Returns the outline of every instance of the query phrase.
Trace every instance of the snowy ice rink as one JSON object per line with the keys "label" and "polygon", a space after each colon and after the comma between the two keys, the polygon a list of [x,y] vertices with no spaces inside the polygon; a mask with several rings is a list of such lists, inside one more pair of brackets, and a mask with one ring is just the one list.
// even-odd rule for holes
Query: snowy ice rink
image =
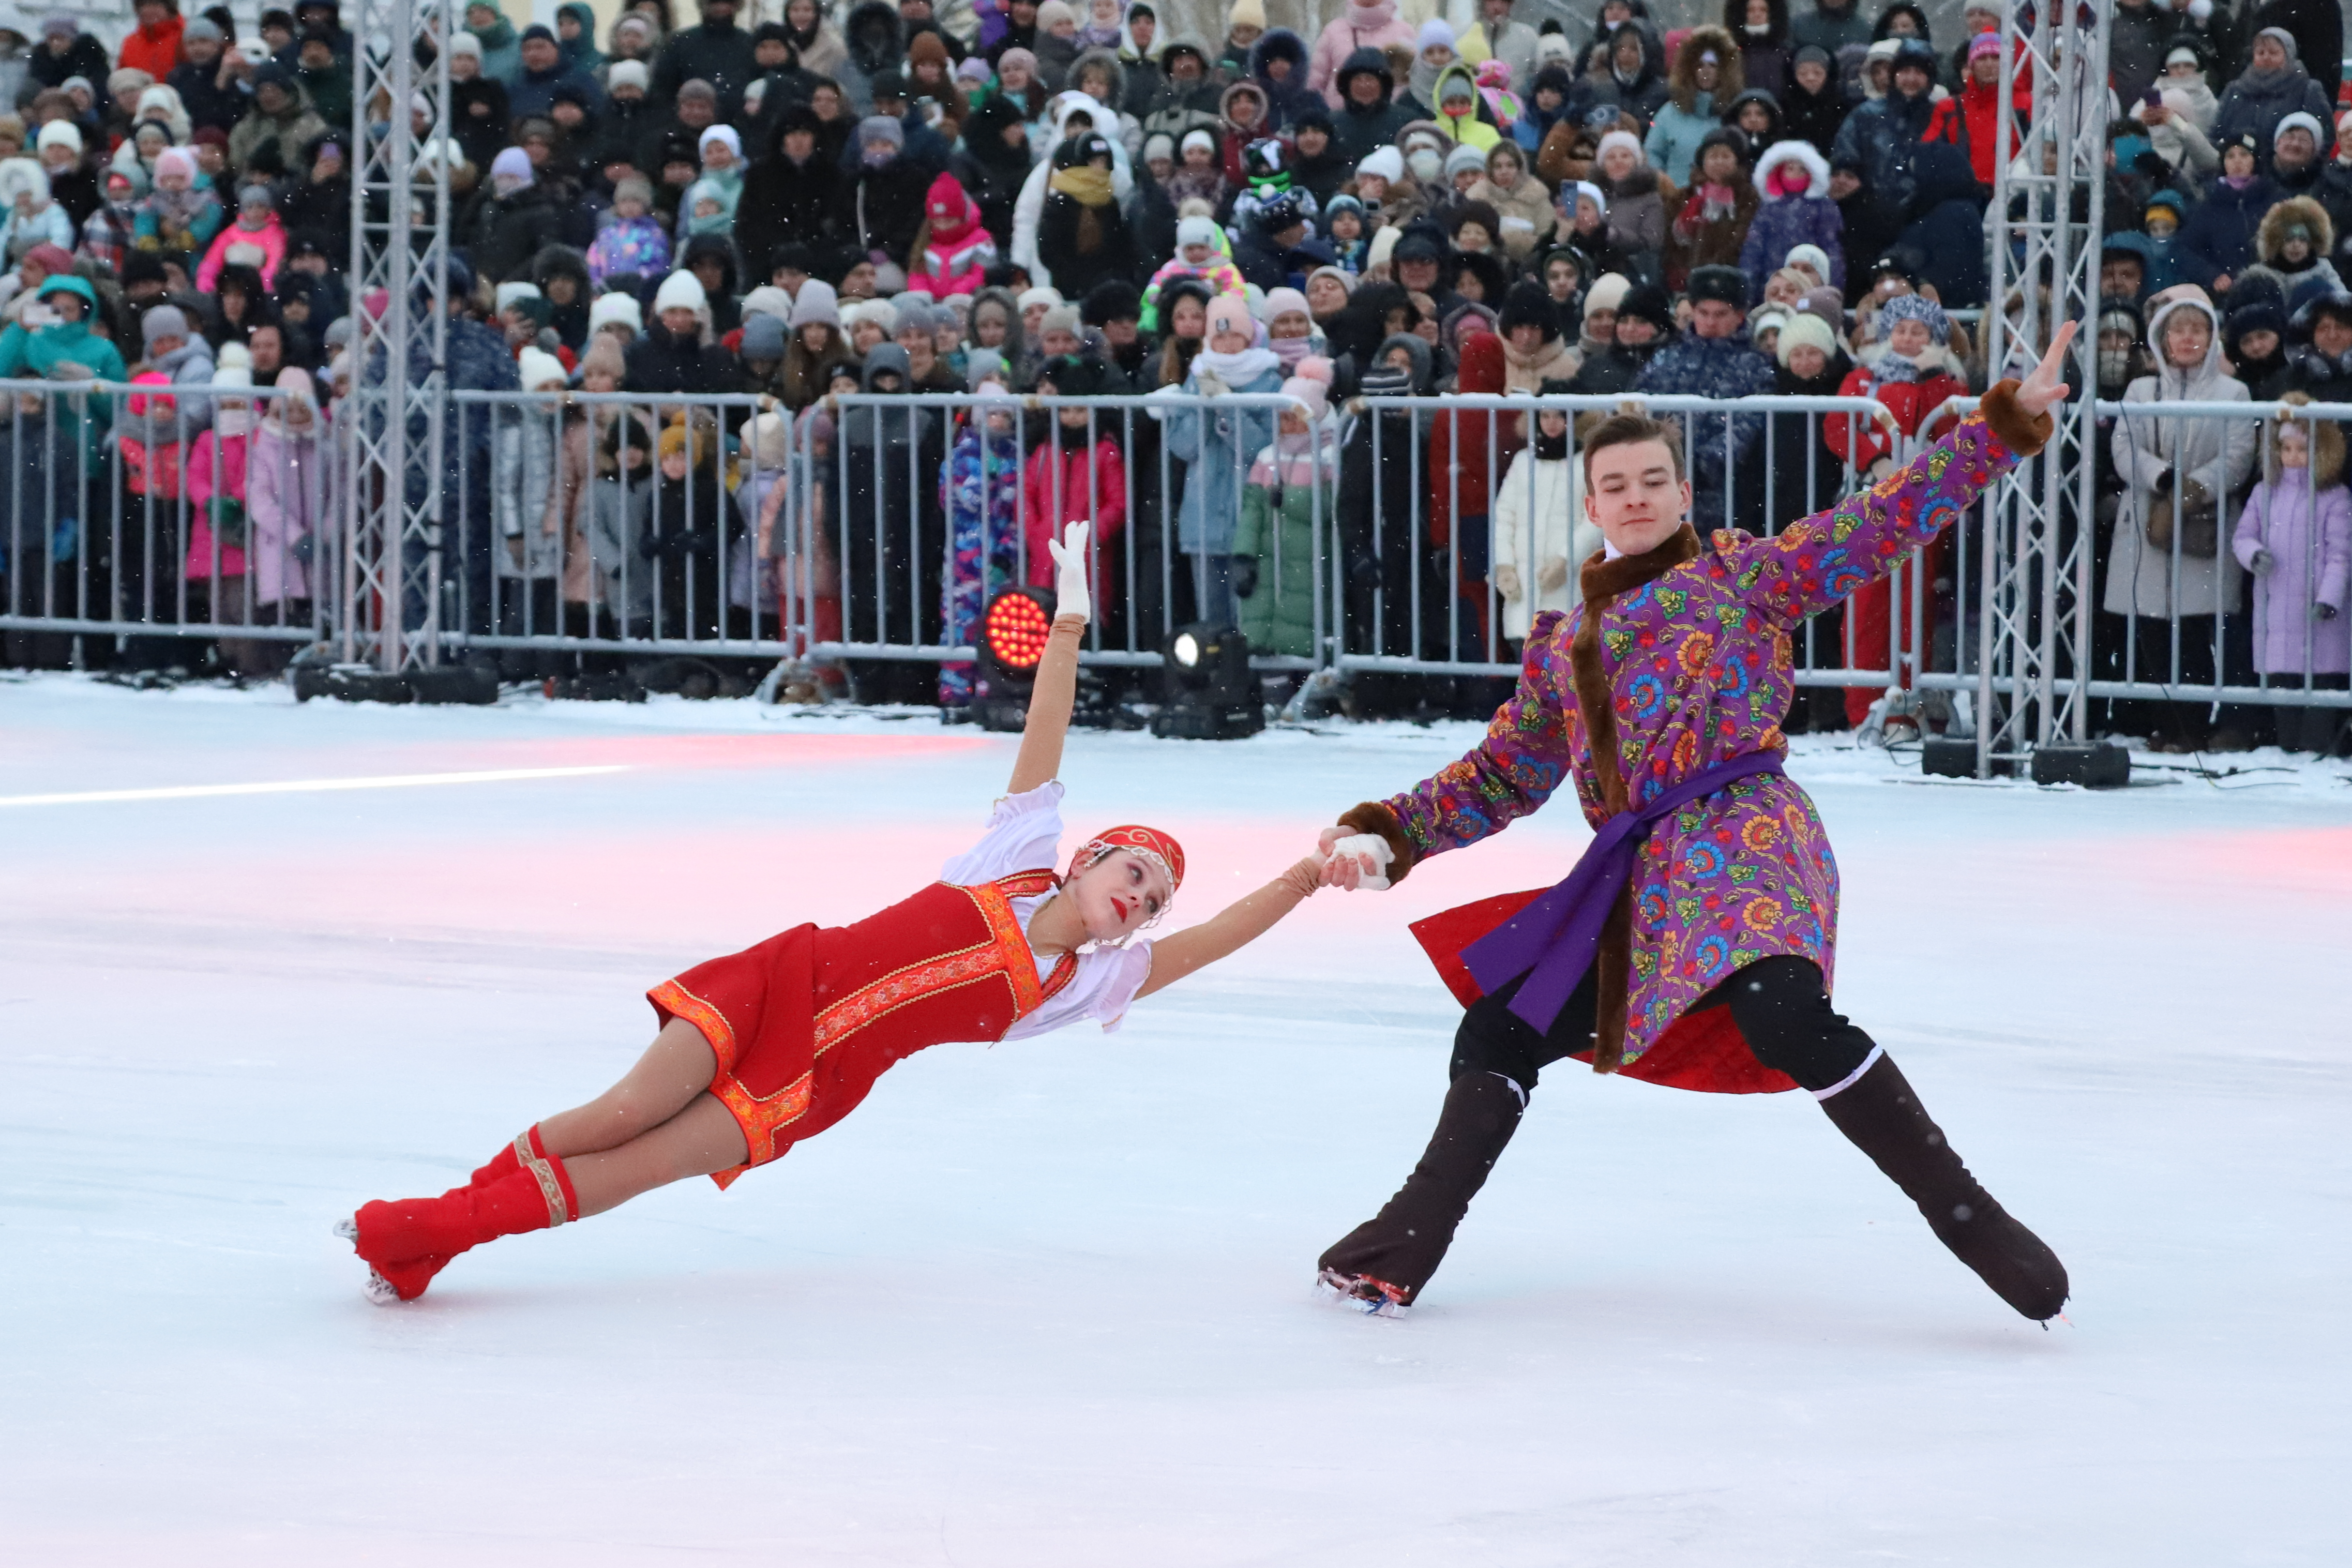
{"label": "snowy ice rink", "polygon": [[[1403,928],[1452,901],[1557,879],[1586,836],[1566,804],[1382,895],[1324,895],[1236,961],[1138,1006],[1123,1033],[932,1050],[892,1073],[856,1116],[722,1194],[703,1182],[464,1258],[413,1308],[373,1308],[333,1222],[367,1198],[440,1191],[530,1121],[603,1088],[650,1037],[649,984],[793,922],[856,917],[915,887],[973,835],[1010,767],[1013,741],[907,721],[676,703],[425,710],[295,706],[284,692],[139,694],[59,678],[0,682],[0,1552],[22,1564],[794,1563],[1017,1568],[1275,1565],[2340,1564],[2352,1558],[2346,1317],[2352,1305],[2352,795],[2339,764],[2098,794],[1927,784],[1881,757],[1805,744],[1790,770],[1820,800],[1846,877],[1838,1001],[1900,1059],[1970,1164],[2071,1266],[2076,1298],[2052,1332],[2011,1315],[1803,1096],[1717,1099],[1555,1070],[1421,1310],[1403,1323],[1357,1319],[1310,1300],[1314,1257],[1390,1194],[1430,1129],[1456,1012]],[[1080,734],[1066,766],[1074,827],[1140,818],[1178,831],[1192,864],[1179,923],[1273,874],[1346,804],[1406,785],[1468,743],[1458,727],[1273,733],[1226,746]],[[53,794],[360,777],[394,788],[33,803]]]}

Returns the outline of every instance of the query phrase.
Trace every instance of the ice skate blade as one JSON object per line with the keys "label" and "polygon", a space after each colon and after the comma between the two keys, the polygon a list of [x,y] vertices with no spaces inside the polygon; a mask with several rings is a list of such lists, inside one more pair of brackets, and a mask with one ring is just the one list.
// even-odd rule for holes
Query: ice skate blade
{"label": "ice skate blade", "polygon": [[333,1234],[339,1238],[356,1243],[359,1235],[354,1217],[347,1216],[338,1222],[333,1228]]}
{"label": "ice skate blade", "polygon": [[392,1307],[403,1304],[396,1287],[371,1267],[363,1289],[370,1302],[377,1307]]}
{"label": "ice skate blade", "polygon": [[1394,1288],[1369,1279],[1343,1275],[1328,1269],[1320,1274],[1314,1288],[1315,1298],[1320,1302],[1364,1316],[1402,1321],[1409,1314],[1411,1306],[1394,1292]]}

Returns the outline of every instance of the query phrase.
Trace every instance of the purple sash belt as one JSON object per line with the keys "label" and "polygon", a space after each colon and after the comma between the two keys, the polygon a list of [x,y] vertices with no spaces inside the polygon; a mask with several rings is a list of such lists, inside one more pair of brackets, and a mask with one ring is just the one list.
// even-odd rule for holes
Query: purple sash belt
{"label": "purple sash belt", "polygon": [[1689,804],[1750,775],[1783,773],[1783,753],[1767,751],[1743,754],[1676,784],[1639,808],[1619,814],[1604,823],[1568,876],[1507,921],[1463,950],[1463,961],[1486,994],[1494,994],[1516,977],[1528,976],[1510,1004],[1510,1011],[1540,1031],[1547,1033],[1593,962],[1604,923],[1619,894],[1630,879],[1637,850],[1656,823]]}

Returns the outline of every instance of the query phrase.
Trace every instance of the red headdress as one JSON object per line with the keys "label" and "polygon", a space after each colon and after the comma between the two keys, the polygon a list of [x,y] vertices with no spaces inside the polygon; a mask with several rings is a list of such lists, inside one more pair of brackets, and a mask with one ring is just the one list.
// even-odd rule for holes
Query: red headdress
{"label": "red headdress", "polygon": [[1151,827],[1124,824],[1094,836],[1074,858],[1073,874],[1082,870],[1116,850],[1123,849],[1160,866],[1171,878],[1171,893],[1181,888],[1185,863],[1182,848],[1173,837]]}

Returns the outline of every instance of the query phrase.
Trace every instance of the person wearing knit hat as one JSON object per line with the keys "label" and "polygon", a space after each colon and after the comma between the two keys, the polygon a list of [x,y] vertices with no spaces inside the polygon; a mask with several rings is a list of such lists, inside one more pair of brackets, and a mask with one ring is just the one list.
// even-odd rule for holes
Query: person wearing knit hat
{"label": "person wearing knit hat", "polygon": [[633,89],[640,93],[649,90],[650,73],[645,62],[632,58],[611,61],[606,69],[606,84],[608,91],[616,93],[624,89]]}
{"label": "person wearing knit hat", "polygon": [[793,306],[793,297],[781,288],[769,284],[753,289],[742,298],[740,308],[745,318],[756,313],[771,315],[781,322],[788,322]]}
{"label": "person wearing knit hat", "polygon": [[72,121],[65,120],[53,120],[42,125],[36,140],[36,153],[47,152],[56,149],[64,149],[78,158],[85,151],[81,132]]}
{"label": "person wearing knit hat", "polygon": [[1459,196],[1486,174],[1486,150],[1468,143],[1455,145],[1446,155],[1443,163],[1444,180],[1453,196]]}
{"label": "person wearing knit hat", "polygon": [[1828,322],[1811,310],[1801,309],[1789,314],[1780,328],[1774,355],[1781,367],[1793,369],[1791,356],[1800,350],[1809,348],[1818,351],[1825,361],[1836,359],[1842,349],[1837,334]]}
{"label": "person wearing knit hat", "polygon": [[670,319],[673,311],[698,313],[707,309],[708,300],[703,286],[692,272],[681,268],[669,274],[658,288],[654,303],[654,313],[671,331],[681,334],[692,331],[692,327]]}
{"label": "person wearing knit hat", "polygon": [[1587,361],[1608,352],[1615,343],[1615,321],[1622,301],[1633,284],[1623,274],[1607,273],[1593,282],[1582,300],[1578,346],[1580,356]]}
{"label": "person wearing knit hat", "polygon": [[496,285],[493,297],[494,313],[503,314],[520,300],[541,298],[541,291],[535,284],[526,281],[511,280]]}
{"label": "person wearing knit hat", "polygon": [[591,303],[589,314],[589,330],[591,337],[614,328],[625,329],[627,335],[621,340],[625,344],[635,338],[642,330],[641,308],[636,297],[617,290],[600,295]]}
{"label": "person wearing knit hat", "polygon": [[763,311],[746,315],[739,337],[739,355],[748,368],[763,364],[772,374],[783,358],[787,344],[786,323],[776,315]]}
{"label": "person wearing knit hat", "polygon": [[793,300],[788,325],[796,332],[802,328],[813,325],[829,328],[838,333],[843,326],[835,288],[822,279],[813,278],[804,282]]}
{"label": "person wearing knit hat", "polygon": [[556,355],[534,346],[525,346],[517,356],[517,368],[521,392],[530,393],[550,388],[562,390],[567,383],[568,375],[562,360]]}

